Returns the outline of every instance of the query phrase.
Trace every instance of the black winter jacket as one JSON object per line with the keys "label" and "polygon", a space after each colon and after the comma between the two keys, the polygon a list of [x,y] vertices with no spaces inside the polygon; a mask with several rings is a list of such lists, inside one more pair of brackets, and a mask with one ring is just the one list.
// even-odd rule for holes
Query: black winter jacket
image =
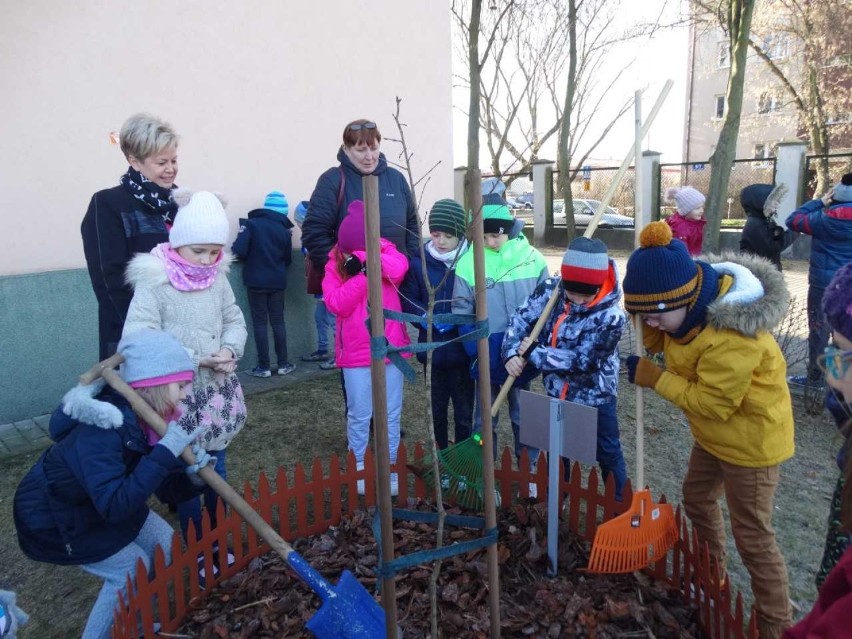
{"label": "black winter jacket", "polygon": [[782,267],[780,255],[785,247],[785,240],[788,236],[783,227],[766,218],[764,211],[764,205],[767,198],[773,189],[773,185],[763,184],[756,184],[745,187],[740,194],[741,205],[748,216],[740,240],[740,251],[770,260],[780,272]]}
{"label": "black winter jacket", "polygon": [[[341,166],[328,169],[321,175],[311,196],[305,220],[302,226],[302,244],[307,250],[316,268],[323,269],[331,249],[336,243],[337,230],[346,214],[348,206],[353,200],[363,200],[362,173],[353,165],[341,147],[337,156]],[[401,173],[388,165],[384,154],[380,154],[378,165],[372,174],[378,177],[379,186],[380,228],[381,237],[391,241],[401,253],[410,257],[418,252],[421,239],[420,226],[412,195],[408,183]],[[341,175],[341,170],[345,180],[343,196],[339,208],[337,204]]]}
{"label": "black winter jacket", "polygon": [[84,252],[92,285],[98,304],[100,360],[114,354],[120,338],[133,292],[125,280],[125,270],[129,261],[135,254],[150,252],[157,244],[168,241],[169,233],[162,215],[131,195],[122,185],[96,192],[93,196],[81,225]]}
{"label": "black winter jacket", "polygon": [[286,216],[271,210],[262,208],[250,211],[247,218],[240,218],[240,230],[232,246],[232,252],[243,261],[243,281],[247,287],[269,289],[287,289],[287,268],[292,260],[292,229],[294,225]]}

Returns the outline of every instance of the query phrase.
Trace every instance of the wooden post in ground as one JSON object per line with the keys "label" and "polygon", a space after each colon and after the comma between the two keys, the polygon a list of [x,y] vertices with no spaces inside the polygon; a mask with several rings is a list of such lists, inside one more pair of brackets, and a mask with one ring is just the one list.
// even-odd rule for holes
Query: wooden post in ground
{"label": "wooden post in ground", "polygon": [[[392,504],[390,490],[390,473],[385,358],[372,356],[371,361],[371,379],[375,456],[377,467],[377,497],[381,528],[381,546],[382,564],[386,565],[394,559]],[[376,176],[363,176],[363,188],[365,211],[365,231],[367,255],[367,271],[370,317],[370,333],[372,338],[385,338],[384,327],[382,289],[378,179]],[[387,639],[397,639],[397,613],[395,579],[391,576],[382,579],[382,602],[386,619]]]}

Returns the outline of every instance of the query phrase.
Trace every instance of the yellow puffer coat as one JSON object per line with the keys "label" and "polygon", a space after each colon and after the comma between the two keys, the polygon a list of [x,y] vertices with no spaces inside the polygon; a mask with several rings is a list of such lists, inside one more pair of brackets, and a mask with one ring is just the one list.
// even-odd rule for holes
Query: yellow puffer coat
{"label": "yellow puffer coat", "polygon": [[708,307],[708,325],[691,341],[680,343],[666,333],[646,327],[644,342],[649,351],[664,353],[666,369],[653,388],[656,392],[682,409],[687,416],[693,436],[702,448],[725,462],[746,467],[775,466],[794,455],[794,427],[791,400],[786,380],[786,362],[776,341],[769,331],[777,325],[785,314],[789,297],[781,274],[767,261],[740,255],[725,255],[705,258],[720,275],[720,294]]}

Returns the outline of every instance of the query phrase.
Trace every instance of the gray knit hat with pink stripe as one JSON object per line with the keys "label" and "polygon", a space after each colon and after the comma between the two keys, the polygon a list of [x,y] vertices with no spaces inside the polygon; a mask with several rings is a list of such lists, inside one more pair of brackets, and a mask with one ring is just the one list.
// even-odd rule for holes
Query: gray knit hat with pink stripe
{"label": "gray knit hat with pink stripe", "polygon": [[595,294],[605,282],[609,272],[609,260],[606,245],[600,240],[591,238],[579,237],[571,241],[563,257],[561,269],[561,275],[564,289],[581,294]]}

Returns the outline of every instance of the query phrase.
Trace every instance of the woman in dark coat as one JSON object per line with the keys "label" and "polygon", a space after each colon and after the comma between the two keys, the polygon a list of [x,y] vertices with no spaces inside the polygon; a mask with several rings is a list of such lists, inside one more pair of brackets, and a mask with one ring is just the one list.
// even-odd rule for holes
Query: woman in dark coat
{"label": "woman in dark coat", "polygon": [[119,185],[94,193],[81,225],[84,252],[92,285],[98,304],[99,332],[99,359],[104,359],[115,353],[133,293],[124,278],[127,264],[135,253],[148,253],[158,244],[168,241],[168,234],[178,207],[170,198],[178,171],[177,156],[178,136],[169,124],[149,114],[135,114],[123,124],[120,134],[120,146],[130,166],[119,180]]}
{"label": "woman in dark coat", "polygon": [[783,249],[790,243],[786,241],[790,234],[786,232],[784,228],[775,222],[777,203],[786,191],[786,187],[779,185],[775,187],[768,184],[754,184],[746,187],[741,191],[740,200],[747,217],[740,241],[740,251],[763,257],[771,261],[779,271],[783,269],[780,256]]}

